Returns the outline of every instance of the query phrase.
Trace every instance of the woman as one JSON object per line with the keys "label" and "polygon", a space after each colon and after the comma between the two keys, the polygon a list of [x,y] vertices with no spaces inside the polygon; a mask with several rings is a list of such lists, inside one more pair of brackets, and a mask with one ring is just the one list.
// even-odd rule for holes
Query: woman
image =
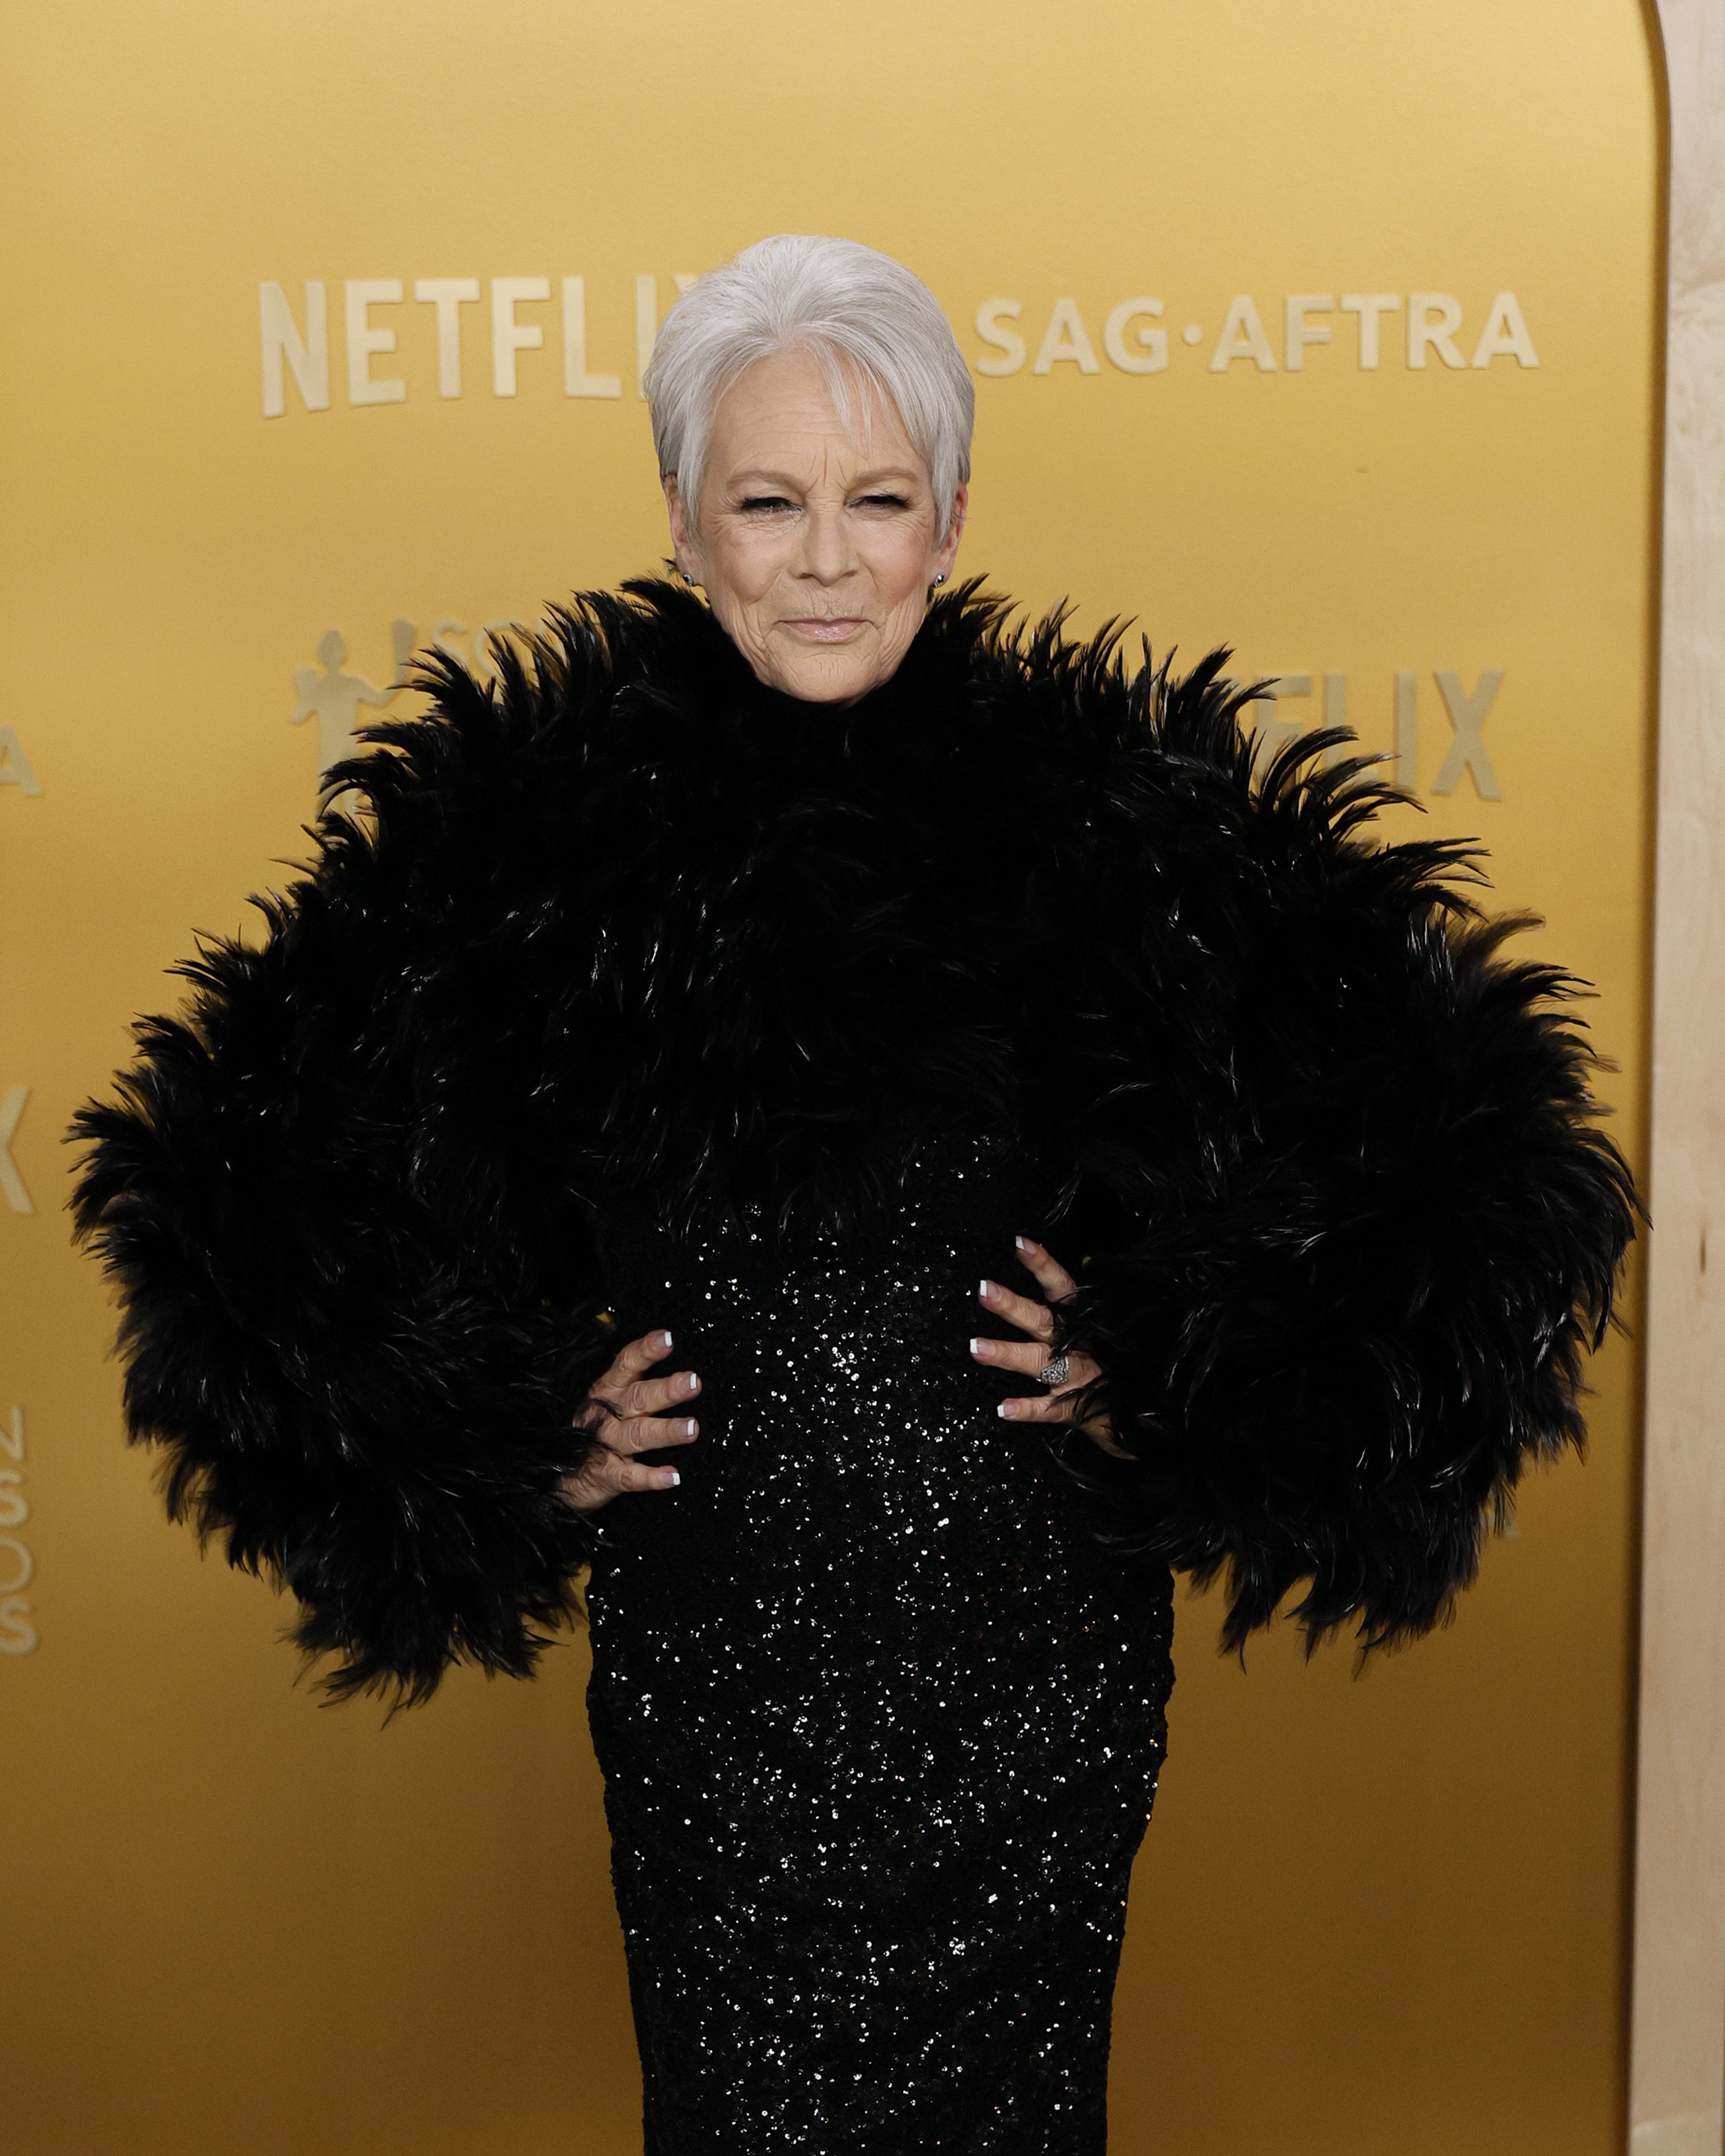
{"label": "woman", "polygon": [[131,1430],[170,1448],[170,1505],[295,1592],[303,1645],[344,1657],[335,1683],[428,1694],[452,1657],[522,1674],[590,1563],[591,1691],[645,2077],[648,2150],[1101,2150],[1111,2003],[1130,1867],[1153,1801],[1169,1684],[1170,1565],[1230,1579],[1229,1640],[1267,1620],[1291,1589],[1312,1635],[1348,1623],[1371,1645],[1429,1628],[1474,1573],[1485,1520],[1529,1460],[1579,1439],[1579,1363],[1606,1322],[1633,1215],[1628,1171],[1591,1122],[1588,1052],[1561,1009],[1564,976],[1515,962],[1452,885],[1467,856],[1445,843],[1373,849],[1363,829],[1386,793],[1314,733],[1255,778],[1220,654],[1183,681],[1044,626],[1025,637],[971,586],[944,597],[966,511],[972,387],[947,325],[908,270],[854,244],[779,237],[695,285],[660,332],[648,388],[680,575],[578,601],[485,690],[448,661],[427,672],[434,707],[336,775],[370,815],[323,818],[314,873],[266,911],[265,940],[204,951],[189,1014],[149,1023],[117,1104],[87,1108],[80,1218],[121,1286]]}

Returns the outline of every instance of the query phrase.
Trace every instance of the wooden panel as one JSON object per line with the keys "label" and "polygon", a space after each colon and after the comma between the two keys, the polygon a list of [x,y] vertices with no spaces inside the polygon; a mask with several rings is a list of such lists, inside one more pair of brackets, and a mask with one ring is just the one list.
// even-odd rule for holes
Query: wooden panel
{"label": "wooden panel", "polygon": [[1716,2156],[1722,2146],[1722,2074],[1725,2059],[1725,1457],[1718,1441],[1719,1402],[1725,1397],[1725,1303],[1717,1285],[1725,1254],[1725,17],[1716,0],[1659,0],[1669,82],[1671,161],[1666,465],[1655,970],[1654,1066],[1643,1609],[1631,2118],[1635,2156]]}

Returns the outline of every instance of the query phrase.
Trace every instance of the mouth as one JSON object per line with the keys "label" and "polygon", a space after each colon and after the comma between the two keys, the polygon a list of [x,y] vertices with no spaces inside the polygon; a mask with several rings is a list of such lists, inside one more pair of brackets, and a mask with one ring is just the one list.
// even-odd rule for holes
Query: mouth
{"label": "mouth", "polygon": [[813,643],[837,644],[848,641],[870,625],[865,617],[813,617],[789,618],[781,622],[780,627],[797,636]]}

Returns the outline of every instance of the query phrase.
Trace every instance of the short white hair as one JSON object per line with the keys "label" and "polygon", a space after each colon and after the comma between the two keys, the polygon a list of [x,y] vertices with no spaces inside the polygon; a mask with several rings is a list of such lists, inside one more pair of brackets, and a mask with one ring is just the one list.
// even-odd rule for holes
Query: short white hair
{"label": "short white hair", "polygon": [[949,535],[956,488],[968,480],[975,398],[970,372],[947,318],[927,286],[901,263],[858,242],[829,237],[784,234],[762,239],[697,280],[674,304],[660,330],[644,379],[661,476],[673,476],[687,516],[696,526],[712,419],[726,392],[754,362],[788,349],[807,349],[821,366],[842,424],[850,431],[855,418],[855,390],[859,377],[891,403],[930,475],[937,512],[937,544]]}

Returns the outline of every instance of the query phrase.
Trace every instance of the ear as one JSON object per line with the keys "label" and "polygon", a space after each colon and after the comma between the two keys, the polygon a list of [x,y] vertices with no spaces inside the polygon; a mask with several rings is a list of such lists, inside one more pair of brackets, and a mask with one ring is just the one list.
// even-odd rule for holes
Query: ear
{"label": "ear", "polygon": [[698,584],[703,581],[698,551],[678,489],[675,473],[662,474],[661,483],[665,496],[675,562],[678,570],[690,583]]}
{"label": "ear", "polygon": [[947,538],[935,552],[933,562],[934,569],[943,576],[950,575],[958,547],[968,511],[968,491],[967,484],[960,484],[955,490],[952,501],[951,519]]}

